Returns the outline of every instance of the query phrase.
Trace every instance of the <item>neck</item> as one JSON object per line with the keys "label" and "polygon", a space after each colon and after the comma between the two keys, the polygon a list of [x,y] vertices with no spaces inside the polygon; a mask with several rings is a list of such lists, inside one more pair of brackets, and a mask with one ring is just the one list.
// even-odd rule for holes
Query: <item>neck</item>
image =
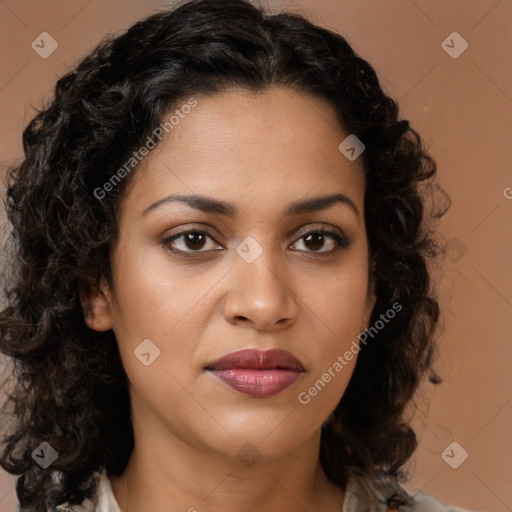
{"label": "neck", "polygon": [[259,512],[263,510],[294,512],[341,512],[344,495],[344,491],[328,480],[318,460],[320,432],[296,449],[293,453],[267,460],[263,458],[258,461],[242,460],[236,453],[228,455],[191,445],[184,440],[175,437],[163,447],[150,442],[157,437],[146,435],[140,437],[134,429],[135,447],[123,475],[110,477],[115,498],[122,512],[133,510],[151,510],[155,512],[200,512],[204,510],[211,512]]}

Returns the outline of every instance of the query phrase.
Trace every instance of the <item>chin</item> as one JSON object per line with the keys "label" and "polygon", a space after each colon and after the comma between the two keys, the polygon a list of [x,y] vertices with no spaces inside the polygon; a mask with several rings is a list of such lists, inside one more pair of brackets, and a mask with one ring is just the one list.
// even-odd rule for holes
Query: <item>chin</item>
{"label": "chin", "polygon": [[297,431],[297,421],[289,422],[283,420],[287,414],[279,414],[274,417],[272,422],[262,421],[253,415],[249,415],[243,418],[238,417],[238,422],[230,422],[224,419],[218,422],[230,433],[218,438],[219,429],[215,430],[215,440],[210,435],[207,442],[212,448],[223,453],[241,456],[245,453],[245,450],[259,452],[266,460],[277,459],[286,455],[302,444],[309,435],[308,432]]}

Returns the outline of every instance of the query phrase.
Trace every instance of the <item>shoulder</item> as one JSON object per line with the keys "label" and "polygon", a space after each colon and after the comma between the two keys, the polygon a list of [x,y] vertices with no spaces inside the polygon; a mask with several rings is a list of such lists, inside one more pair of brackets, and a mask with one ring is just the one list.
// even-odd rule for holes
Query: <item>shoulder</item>
{"label": "shoulder", "polygon": [[413,497],[416,503],[414,510],[416,512],[471,512],[465,509],[454,507],[444,505],[431,496],[427,494],[423,493],[419,493]]}
{"label": "shoulder", "polygon": [[[428,494],[419,492],[415,495],[409,495],[404,488],[400,486],[396,479],[389,476],[379,471],[372,477],[353,476],[348,483],[345,494],[345,499],[342,512],[471,512],[464,509],[446,506]],[[395,498],[388,506],[391,497]]]}
{"label": "shoulder", "polygon": [[110,481],[107,476],[106,469],[103,468],[94,473],[93,477],[97,482],[97,489],[92,499],[87,499],[82,502],[83,503],[71,505],[66,503],[59,505],[55,508],[55,512],[121,512],[114,496]]}
{"label": "shoulder", "polygon": [[[472,512],[465,509],[446,506],[431,496],[425,493],[421,493],[411,496],[393,479],[388,477],[383,473],[377,472],[374,478],[353,476],[350,480],[346,489],[342,512]],[[88,499],[78,505],[63,504],[56,507],[55,512],[121,512],[114,496],[112,488],[105,469],[94,474],[98,482],[97,492],[92,501]],[[401,504],[395,507],[387,505],[388,500],[393,495]]]}
{"label": "shoulder", "polygon": [[103,469],[102,472],[101,477],[98,488],[98,503],[96,512],[121,512],[118,504],[115,498],[110,481],[107,476],[106,469]]}

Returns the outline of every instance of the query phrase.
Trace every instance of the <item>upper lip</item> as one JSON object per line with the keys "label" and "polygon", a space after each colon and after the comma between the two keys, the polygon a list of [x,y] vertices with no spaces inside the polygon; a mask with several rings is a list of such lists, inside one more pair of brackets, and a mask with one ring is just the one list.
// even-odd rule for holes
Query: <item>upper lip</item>
{"label": "upper lip", "polygon": [[253,349],[245,349],[230,353],[205,367],[206,369],[211,370],[242,369],[284,369],[303,372],[304,368],[300,361],[288,352],[277,349],[272,349],[264,351]]}

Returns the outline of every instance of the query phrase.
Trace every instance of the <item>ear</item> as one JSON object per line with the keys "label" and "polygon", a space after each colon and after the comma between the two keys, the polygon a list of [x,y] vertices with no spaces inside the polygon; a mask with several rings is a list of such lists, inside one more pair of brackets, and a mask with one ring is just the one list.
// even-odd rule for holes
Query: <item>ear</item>
{"label": "ear", "polygon": [[368,284],[367,296],[363,314],[364,325],[368,326],[370,321],[371,315],[374,308],[376,302],[375,285],[373,277],[373,267],[370,276]]}
{"label": "ear", "polygon": [[84,319],[86,324],[90,329],[101,332],[107,331],[111,329],[113,325],[112,320],[112,312],[111,295],[109,287],[105,279],[101,278],[98,286],[86,293],[82,293],[80,298],[84,315]]}
{"label": "ear", "polygon": [[373,291],[369,291],[367,295],[367,297],[363,315],[364,325],[368,326],[370,321],[371,315],[375,305],[376,301],[376,296],[374,292]]}

